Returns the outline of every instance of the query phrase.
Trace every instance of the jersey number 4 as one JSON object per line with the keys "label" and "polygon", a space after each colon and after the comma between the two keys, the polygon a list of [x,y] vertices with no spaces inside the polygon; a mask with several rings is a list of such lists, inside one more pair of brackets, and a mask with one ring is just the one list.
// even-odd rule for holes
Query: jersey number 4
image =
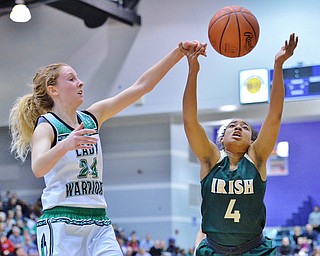
{"label": "jersey number 4", "polygon": [[238,210],[234,210],[234,206],[236,202],[236,199],[231,199],[228,205],[224,218],[229,219],[233,219],[234,222],[239,222],[240,220],[240,211]]}

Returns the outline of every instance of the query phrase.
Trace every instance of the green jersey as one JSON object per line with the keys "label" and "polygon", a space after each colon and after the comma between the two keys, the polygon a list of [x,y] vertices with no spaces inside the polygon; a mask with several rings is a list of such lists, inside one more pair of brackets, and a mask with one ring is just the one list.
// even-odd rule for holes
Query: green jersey
{"label": "green jersey", "polygon": [[206,234],[208,238],[215,242],[225,246],[237,246],[245,243],[251,240],[261,234],[265,225],[266,215],[266,209],[263,201],[266,187],[266,182],[262,180],[258,171],[253,162],[247,154],[239,161],[238,166],[236,170],[230,171],[230,164],[229,159],[225,152],[221,150],[221,157],[217,164],[212,169],[209,173],[201,182],[202,206],[201,204],[202,220],[202,231]]}

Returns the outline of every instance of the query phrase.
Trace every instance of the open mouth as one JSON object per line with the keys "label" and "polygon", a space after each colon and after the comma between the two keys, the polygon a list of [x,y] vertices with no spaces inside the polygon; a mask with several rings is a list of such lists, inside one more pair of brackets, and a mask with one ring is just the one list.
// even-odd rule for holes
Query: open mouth
{"label": "open mouth", "polygon": [[241,138],[241,133],[237,132],[236,132],[232,134],[232,137],[237,138]]}

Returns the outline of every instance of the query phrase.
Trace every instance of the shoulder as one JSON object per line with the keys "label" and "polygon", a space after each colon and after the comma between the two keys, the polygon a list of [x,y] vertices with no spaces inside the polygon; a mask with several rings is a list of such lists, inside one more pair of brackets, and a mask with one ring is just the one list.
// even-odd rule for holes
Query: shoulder
{"label": "shoulder", "polygon": [[49,112],[45,114],[40,116],[37,121],[36,123],[36,127],[40,125],[41,124],[45,123],[47,124],[54,125],[54,123],[58,121],[58,119],[53,113]]}
{"label": "shoulder", "polygon": [[35,126],[34,132],[38,131],[39,132],[50,132],[54,133],[55,129],[54,124],[56,119],[54,115],[50,113],[46,113],[46,114],[40,116],[37,121],[36,124],[36,128]]}
{"label": "shoulder", "polygon": [[77,113],[81,120],[82,121],[84,122],[85,128],[98,129],[99,125],[98,121],[95,115],[89,111],[88,110],[84,110],[82,111],[77,111]]}
{"label": "shoulder", "polygon": [[216,165],[223,161],[227,156],[226,152],[223,150],[219,151],[218,149],[217,154],[215,159],[211,161],[209,160],[205,161],[201,161],[200,164],[200,180],[203,180],[211,171]]}
{"label": "shoulder", "polygon": [[246,155],[248,160],[249,160],[253,163],[260,174],[261,177],[263,181],[266,181],[267,177],[267,171],[266,167],[267,159],[264,159],[255,151],[253,146],[250,146]]}
{"label": "shoulder", "polygon": [[33,142],[47,138],[53,141],[53,140],[56,135],[56,130],[54,126],[54,125],[50,119],[51,118],[49,113],[39,117],[34,130],[33,135]]}
{"label": "shoulder", "polygon": [[45,136],[53,137],[55,133],[55,129],[53,129],[52,124],[46,121],[38,123],[34,130],[33,137],[35,138],[39,138],[39,139],[44,137]]}

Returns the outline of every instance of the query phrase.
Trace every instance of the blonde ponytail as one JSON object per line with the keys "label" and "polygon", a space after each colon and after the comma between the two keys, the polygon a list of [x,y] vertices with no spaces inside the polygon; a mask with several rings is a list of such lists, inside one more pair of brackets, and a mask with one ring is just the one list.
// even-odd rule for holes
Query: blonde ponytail
{"label": "blonde ponytail", "polygon": [[26,159],[27,155],[31,148],[31,141],[34,128],[37,120],[41,114],[41,112],[34,102],[34,98],[32,94],[28,94],[24,96],[19,98],[18,98],[10,112],[9,121],[9,127],[11,134],[12,138],[11,145],[11,153],[15,152],[15,157],[19,158],[23,161]]}
{"label": "blonde ponytail", "polygon": [[44,67],[42,67],[38,70],[33,79],[33,94],[28,94],[17,99],[10,113],[9,120],[9,127],[12,139],[11,144],[11,153],[15,153],[15,157],[24,161],[31,149],[31,145],[33,133],[37,121],[40,116],[53,108],[54,102],[48,93],[47,88],[50,84],[54,86],[59,75],[60,67],[69,65],[62,63],[55,63]]}

